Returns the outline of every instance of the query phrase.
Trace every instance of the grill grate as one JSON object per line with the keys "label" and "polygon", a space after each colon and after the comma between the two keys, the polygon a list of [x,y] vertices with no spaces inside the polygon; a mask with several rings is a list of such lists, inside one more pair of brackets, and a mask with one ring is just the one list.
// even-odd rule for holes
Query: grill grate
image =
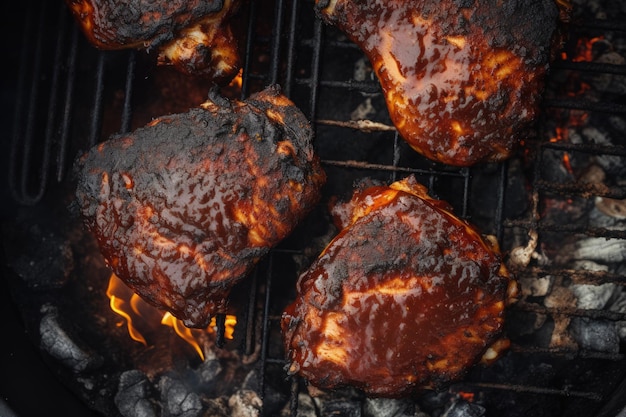
{"label": "grill grate", "polygon": [[[529,153],[534,155],[531,187],[532,205],[528,214],[520,217],[510,216],[508,205],[511,163],[475,168],[446,167],[423,159],[408,148],[381,109],[365,122],[350,121],[348,104],[354,106],[369,98],[375,100],[381,89],[373,78],[356,80],[351,67],[363,55],[357,47],[313,16],[313,0],[248,1],[244,8],[246,41],[241,94],[243,98],[271,83],[279,83],[312,122],[316,135],[316,144],[332,182],[328,194],[346,194],[354,180],[367,176],[390,182],[412,173],[427,186],[434,197],[449,201],[460,216],[479,224],[483,232],[495,234],[500,242],[509,242],[534,230],[542,237],[557,234],[626,240],[626,230],[551,222],[540,212],[547,197],[626,199],[626,188],[622,182],[609,185],[547,179],[544,170],[553,153],[626,157],[625,144],[548,142],[552,110],[568,110],[624,116],[626,112],[623,102],[594,100],[578,97],[549,97],[544,101],[545,111],[536,143],[528,144]],[[17,205],[39,205],[67,180],[73,157],[79,152],[105,139],[110,133],[131,131],[137,92],[138,52],[98,52],[85,43],[63,4],[58,8],[46,1],[41,7],[28,10],[24,32],[10,153],[9,188]],[[290,239],[271,252],[251,277],[247,304],[239,327],[245,332],[241,349],[248,356],[260,345],[261,392],[264,396],[269,383],[265,376],[274,368],[281,370],[285,364],[277,338],[281,309],[289,300],[283,287],[296,283],[298,267],[285,267],[294,256],[304,257],[307,242]],[[473,374],[468,380],[452,387],[452,391],[469,390],[485,397],[505,395],[520,403],[529,396],[559,398],[561,414],[594,415],[612,393],[613,386],[571,387],[567,376],[549,381],[551,385],[519,380],[503,382],[489,372]],[[621,381],[625,367],[623,354],[581,349],[543,347],[515,340],[510,354],[562,365],[563,361],[583,361],[587,366],[577,365],[581,370],[615,368],[622,374],[614,380]],[[622,273],[541,265],[512,271],[520,277],[534,279],[555,276],[582,284],[626,284]],[[626,313],[571,307],[548,307],[526,300],[513,308],[522,318],[532,314],[626,321]],[[626,65],[560,60],[553,65],[553,74],[569,72],[626,76]],[[572,22],[572,36],[625,32],[619,19]],[[109,125],[104,112],[112,90],[123,90],[123,102],[114,127]],[[299,393],[304,391],[303,382],[290,376],[288,383],[290,415],[297,416]],[[493,194],[487,202],[475,188],[478,179],[487,178]],[[612,400],[613,411],[624,406],[624,401]],[[365,152],[354,154],[345,150],[367,148]],[[47,19],[52,8],[58,19]],[[217,325],[223,329],[225,317],[221,316]],[[48,33],[58,34],[52,43]]]}

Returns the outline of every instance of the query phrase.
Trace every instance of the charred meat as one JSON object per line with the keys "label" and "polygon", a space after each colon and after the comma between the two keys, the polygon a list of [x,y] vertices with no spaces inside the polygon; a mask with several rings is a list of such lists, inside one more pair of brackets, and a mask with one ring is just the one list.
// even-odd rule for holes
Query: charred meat
{"label": "charred meat", "polygon": [[238,50],[238,43],[231,26],[231,19],[240,6],[241,0],[196,0],[185,2],[175,2],[140,0],[65,0],[87,39],[95,46],[103,50],[134,49],[158,50],[158,64],[173,66],[184,73],[211,79],[218,83],[227,82],[235,76],[240,67],[240,56]]}
{"label": "charred meat", "polygon": [[87,229],[95,235],[104,258],[115,274],[144,299],[156,307],[170,312],[190,327],[206,327],[213,314],[225,311],[228,295],[233,285],[245,277],[260,258],[290,233],[318,201],[325,176],[312,145],[312,130],[304,115],[275,87],[270,87],[244,101],[228,100],[215,94],[199,107],[184,113],[161,117],[129,134],[115,136],[91,149],[77,160],[77,201]]}
{"label": "charred meat", "polygon": [[322,19],[340,29],[366,53],[380,82],[392,121],[403,138],[418,152],[433,160],[456,166],[469,166],[477,163],[503,160],[511,155],[520,140],[528,136],[536,117],[551,53],[554,49],[555,37],[559,12],[554,0],[471,1],[445,0],[385,0],[316,0],[316,8]]}
{"label": "charred meat", "polygon": [[494,238],[481,236],[475,228],[454,215],[447,203],[429,197],[424,187],[411,176],[388,186],[370,186],[357,190],[350,202],[337,204],[333,210],[334,217],[341,230],[306,272],[301,275],[297,284],[297,298],[284,311],[281,323],[290,372],[299,374],[317,388],[326,389],[348,386],[359,388],[371,396],[394,397],[408,396],[429,389],[440,389],[462,377],[475,363],[494,361],[509,344],[502,334],[505,308],[516,296],[517,286],[504,265]]}

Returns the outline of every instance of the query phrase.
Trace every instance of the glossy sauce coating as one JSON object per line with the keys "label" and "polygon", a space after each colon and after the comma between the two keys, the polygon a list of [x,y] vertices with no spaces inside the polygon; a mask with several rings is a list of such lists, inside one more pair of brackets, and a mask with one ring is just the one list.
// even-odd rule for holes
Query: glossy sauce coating
{"label": "glossy sauce coating", "polygon": [[240,68],[240,57],[237,40],[234,35],[231,26],[231,19],[240,7],[241,0],[197,0],[182,2],[175,2],[140,0],[65,0],[84,34],[93,45],[103,50],[130,49],[159,50],[157,63],[161,65],[172,65],[181,72],[210,79],[218,83],[226,83],[234,77]]}
{"label": "glossy sauce coating", "polygon": [[468,166],[481,162],[500,161],[510,156],[520,140],[528,136],[538,111],[559,11],[552,0],[471,1],[451,0],[364,0],[316,0],[316,8],[323,19],[341,30],[366,53],[381,84],[391,119],[402,137],[417,151],[429,158],[449,165]]}
{"label": "glossy sauce coating", "polygon": [[206,327],[213,314],[225,311],[228,293],[234,284],[245,277],[261,256],[286,236],[318,201],[325,176],[311,143],[312,132],[304,115],[277,88],[271,87],[245,101],[229,101],[217,96],[187,113],[164,116],[129,134],[114,137],[93,148],[77,161],[78,181],[76,195],[86,226],[95,236],[108,265],[132,289],[156,307],[169,311],[190,327]]}
{"label": "glossy sauce coating", "polygon": [[[344,386],[355,386],[371,396],[400,397],[417,393],[425,389],[440,389],[461,377],[488,352],[489,348],[501,349],[507,345],[500,342],[506,306],[516,294],[517,288],[501,261],[498,249],[489,239],[483,239],[473,227],[453,215],[447,203],[429,198],[424,188],[410,177],[386,187],[380,186],[357,191],[349,204],[351,216],[338,215],[336,219],[344,227],[297,282],[297,299],[286,308],[281,321],[290,371],[301,375],[317,388],[328,389]],[[344,206],[337,213],[345,213]]]}

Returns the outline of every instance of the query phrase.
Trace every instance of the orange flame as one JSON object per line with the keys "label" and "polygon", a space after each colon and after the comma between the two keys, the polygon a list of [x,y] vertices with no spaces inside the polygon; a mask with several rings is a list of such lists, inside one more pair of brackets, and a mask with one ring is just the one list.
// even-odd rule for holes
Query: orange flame
{"label": "orange flame", "polygon": [[[132,339],[141,343],[147,347],[147,343],[145,339],[135,328],[132,323],[132,319],[130,314],[126,313],[125,308],[126,302],[122,294],[125,287],[117,282],[120,279],[114,274],[112,274],[105,294],[110,298],[110,306],[113,311],[124,318],[127,325],[128,333]],[[119,326],[123,325],[122,321],[118,325]],[[116,292],[119,295],[115,295]],[[131,305],[132,303],[132,297],[131,299]]]}
{"label": "orange flame", "polygon": [[[568,132],[569,132],[567,128],[560,127],[556,127],[555,132],[555,136],[550,139],[550,143],[555,143],[561,141],[568,140]],[[574,173],[570,160],[570,157],[568,152],[563,152],[562,162],[564,167],[570,175]]]}
{"label": "orange flame", "polygon": [[[109,298],[111,309],[123,318],[126,323],[130,337],[148,347],[148,343],[136,326],[137,322],[142,321],[151,326],[158,322],[172,328],[176,334],[193,347],[203,361],[204,353],[198,341],[199,337],[204,333],[217,334],[217,326],[215,318],[211,319],[209,326],[205,329],[191,329],[185,326],[182,321],[174,317],[168,312],[164,313],[148,304],[121,281],[115,274],[111,274],[106,294]],[[233,340],[235,327],[237,321],[234,315],[226,315],[225,322],[224,337],[229,340]],[[117,326],[122,326],[125,322],[120,322]]]}
{"label": "orange flame", "polygon": [[204,360],[204,354],[200,346],[197,342],[193,334],[191,329],[183,325],[182,322],[173,316],[167,311],[163,316],[160,323],[172,327],[179,336],[193,347],[201,358]]}

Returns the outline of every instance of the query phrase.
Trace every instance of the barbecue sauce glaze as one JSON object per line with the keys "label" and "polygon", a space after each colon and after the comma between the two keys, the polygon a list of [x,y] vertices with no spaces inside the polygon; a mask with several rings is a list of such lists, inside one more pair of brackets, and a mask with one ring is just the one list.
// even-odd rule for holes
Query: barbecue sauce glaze
{"label": "barbecue sauce glaze", "polygon": [[144,299],[156,307],[170,312],[188,327],[207,327],[213,314],[226,312],[227,297],[233,285],[243,279],[263,255],[289,234],[298,223],[317,203],[326,177],[312,146],[312,131],[304,115],[275,87],[271,87],[243,101],[229,101],[215,94],[200,107],[185,113],[164,116],[128,134],[115,136],[86,152],[77,162],[77,199],[86,228],[94,234],[102,254],[114,273]]}
{"label": "barbecue sauce glaze", "polygon": [[499,251],[492,238],[482,238],[476,229],[453,215],[448,203],[430,198],[423,187],[412,176],[388,186],[375,186],[355,191],[351,202],[335,205],[334,220],[342,229],[297,282],[297,299],[284,310],[281,324],[291,373],[298,373],[318,388],[327,389],[345,386],[354,386],[373,396],[400,397],[420,392],[424,389],[440,389],[463,376],[480,359],[493,360],[507,344],[501,337],[505,307],[516,295],[517,287],[501,260]]}
{"label": "barbecue sauce glaze", "polygon": [[392,122],[411,147],[428,158],[450,165],[469,166],[477,163],[499,161],[509,157],[522,139],[529,137],[533,123],[538,112],[550,55],[553,49],[559,11],[553,0],[479,0],[387,0],[316,0],[316,9],[323,20],[344,32],[367,55],[380,82]]}

